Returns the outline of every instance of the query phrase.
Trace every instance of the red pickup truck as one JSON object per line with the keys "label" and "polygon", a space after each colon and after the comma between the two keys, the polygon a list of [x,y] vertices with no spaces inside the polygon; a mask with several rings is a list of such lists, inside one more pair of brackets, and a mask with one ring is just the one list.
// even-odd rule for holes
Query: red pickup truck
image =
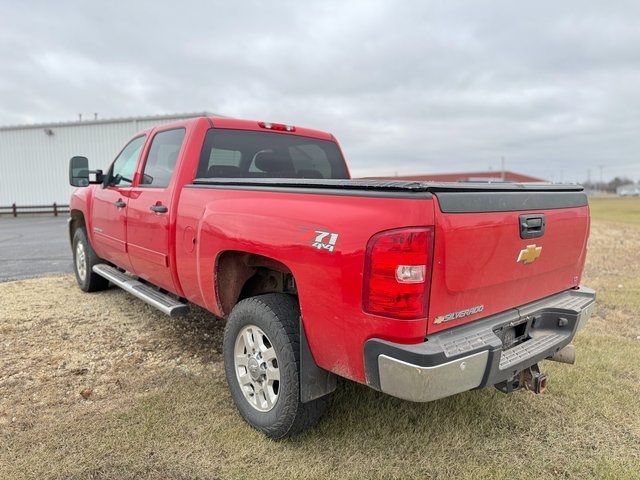
{"label": "red pickup truck", "polygon": [[590,224],[587,198],[581,187],[568,185],[488,183],[440,183],[351,179],[340,148],[332,134],[276,123],[202,117],[164,125],[139,133],[122,149],[106,172],[89,170],[86,157],[71,158],[69,183],[78,187],[72,195],[69,228],[78,285],[86,292],[101,290],[113,283],[170,315],[182,314],[193,303],[227,320],[224,336],[224,357],[227,380],[235,404],[246,421],[274,439],[292,435],[316,423],[324,412],[339,375],[408,401],[430,401],[473,389],[494,385],[506,393],[524,386],[540,392],[547,380],[536,365],[544,358],[573,363],[572,338],[592,314],[595,292],[580,285]]}

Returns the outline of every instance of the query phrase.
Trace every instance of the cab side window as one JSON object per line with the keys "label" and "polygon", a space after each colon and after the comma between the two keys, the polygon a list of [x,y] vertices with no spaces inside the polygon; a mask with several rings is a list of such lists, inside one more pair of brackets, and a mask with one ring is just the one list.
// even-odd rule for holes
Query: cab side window
{"label": "cab side window", "polygon": [[124,187],[131,186],[137,163],[145,140],[144,135],[131,140],[113,162],[109,178],[109,185]]}
{"label": "cab side window", "polygon": [[153,138],[144,169],[142,178],[141,185],[164,188],[168,186],[173,175],[183,142],[186,130],[183,128],[158,132]]}

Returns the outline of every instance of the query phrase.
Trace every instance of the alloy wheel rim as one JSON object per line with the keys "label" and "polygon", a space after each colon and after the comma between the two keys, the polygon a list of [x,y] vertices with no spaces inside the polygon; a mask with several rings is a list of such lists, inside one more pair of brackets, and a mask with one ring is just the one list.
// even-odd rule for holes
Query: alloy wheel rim
{"label": "alloy wheel rim", "polygon": [[83,282],[86,277],[86,269],[87,271],[86,262],[86,255],[83,243],[79,242],[76,248],[76,268],[78,275]]}
{"label": "alloy wheel rim", "polygon": [[234,368],[239,386],[245,398],[252,407],[261,412],[270,411],[275,405],[279,397],[280,379],[279,365],[275,350],[269,338],[260,328],[254,325],[243,326],[237,336],[234,349]]}

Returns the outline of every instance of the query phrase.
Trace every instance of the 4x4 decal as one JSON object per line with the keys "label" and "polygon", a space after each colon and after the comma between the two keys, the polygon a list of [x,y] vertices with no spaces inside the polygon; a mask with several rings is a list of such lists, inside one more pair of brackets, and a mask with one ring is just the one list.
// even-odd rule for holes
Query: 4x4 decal
{"label": "4x4 decal", "polygon": [[315,230],[316,235],[314,240],[312,246],[319,249],[325,249],[331,252],[333,252],[335,246],[338,238],[338,233],[328,232],[319,230]]}
{"label": "4x4 decal", "polygon": [[319,250],[325,250],[331,252],[333,252],[338,240],[339,234],[325,230],[321,230],[316,227],[305,227],[300,228],[305,232],[301,234],[301,240]]}

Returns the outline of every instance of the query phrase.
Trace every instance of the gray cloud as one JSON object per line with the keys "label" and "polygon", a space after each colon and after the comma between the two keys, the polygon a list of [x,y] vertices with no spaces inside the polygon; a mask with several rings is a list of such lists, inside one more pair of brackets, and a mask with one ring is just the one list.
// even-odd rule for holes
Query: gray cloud
{"label": "gray cloud", "polygon": [[331,131],[340,139],[354,174],[422,173],[497,168],[502,155],[510,169],[555,180],[576,181],[599,177],[598,165],[604,165],[605,178],[620,174],[640,179],[640,89],[639,2],[587,2],[575,0],[562,2],[372,2],[182,2],[171,7],[154,2],[6,2],[0,24],[0,124],[69,120],[77,114],[99,112],[102,117],[209,110],[226,115],[286,122]]}

